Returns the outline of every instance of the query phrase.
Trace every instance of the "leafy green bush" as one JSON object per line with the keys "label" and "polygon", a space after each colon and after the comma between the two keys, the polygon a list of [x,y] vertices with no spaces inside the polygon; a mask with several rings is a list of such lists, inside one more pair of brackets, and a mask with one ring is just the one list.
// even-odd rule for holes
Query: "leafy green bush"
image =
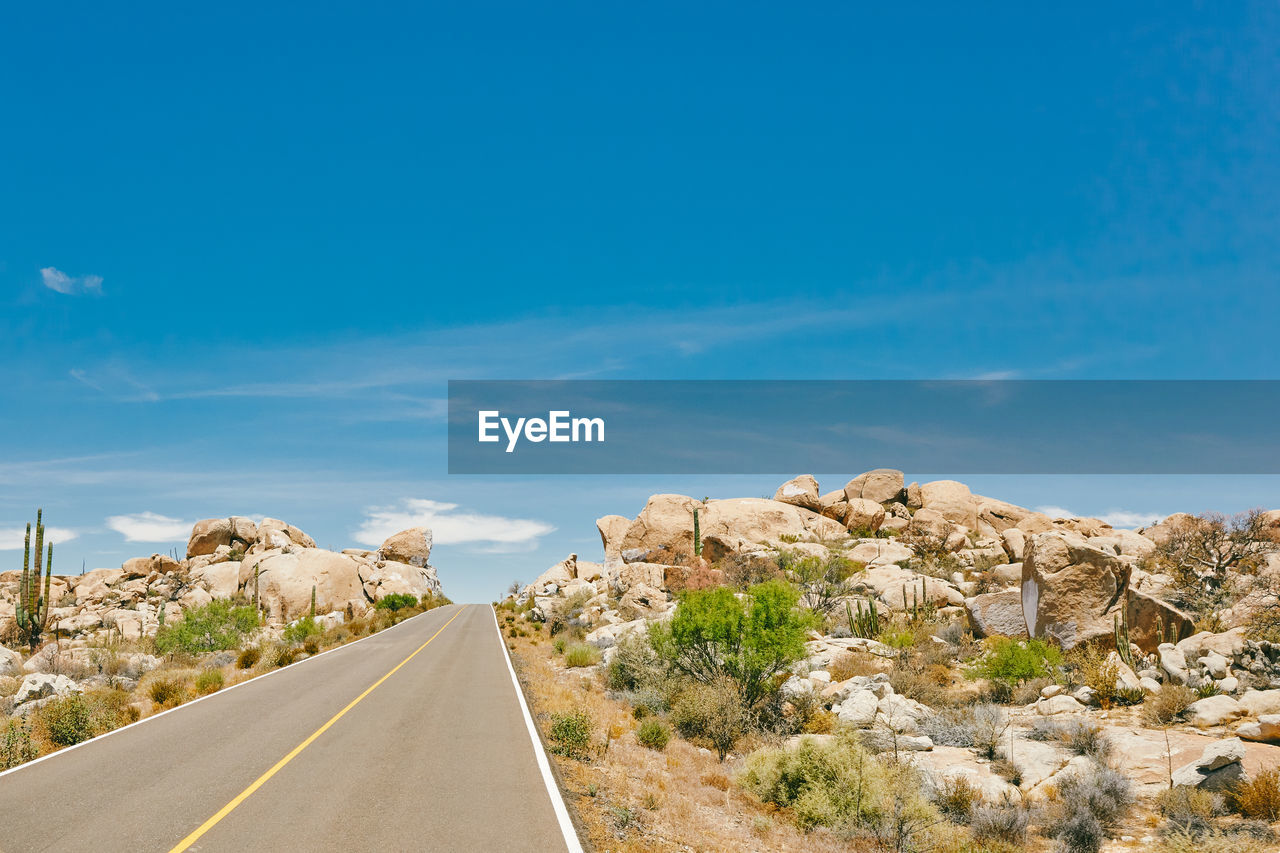
{"label": "leafy green bush", "polygon": [[216,692],[224,686],[225,680],[223,674],[220,670],[212,669],[201,672],[195,681],[195,689],[199,694],[204,695]]}
{"label": "leafy green bush", "polygon": [[[918,770],[909,764],[883,764],[863,750],[852,735],[839,735],[824,745],[805,737],[795,748],[767,748],[752,754],[738,783],[767,803],[790,810],[800,828],[807,830],[821,825],[836,828],[847,836],[872,835],[875,842],[883,842],[885,833],[897,835],[900,842],[886,849],[914,849],[909,837],[913,827],[925,827],[938,823],[938,813],[924,797],[925,786]],[[880,849],[879,843],[864,845]]]}
{"label": "leafy green bush", "polygon": [[601,652],[593,646],[585,644],[575,644],[567,648],[564,654],[565,663],[567,667],[584,667],[593,666],[601,661]]}
{"label": "leafy green bush", "polygon": [[282,636],[285,641],[291,643],[305,643],[309,638],[321,636],[323,629],[314,618],[308,616],[297,620],[285,628]]}
{"label": "leafy green bush", "polygon": [[1034,679],[1051,675],[1054,669],[1062,664],[1062,656],[1057,648],[1041,640],[1035,639],[1020,641],[1009,638],[995,637],[988,641],[986,652],[970,670],[971,676],[990,680],[1011,687]]}
{"label": "leafy green bush", "polygon": [[590,756],[595,726],[591,717],[583,708],[572,712],[552,715],[548,735],[553,753],[578,760],[587,760]]}
{"label": "leafy green bush", "polygon": [[636,733],[637,742],[643,746],[658,751],[664,750],[670,740],[671,732],[667,725],[657,718],[650,717],[643,720]]}
{"label": "leafy green bush", "polygon": [[410,594],[397,593],[393,593],[385,596],[376,602],[375,607],[379,609],[389,610],[393,612],[408,608],[416,607],[418,603],[417,597]]}
{"label": "leafy green bush", "polygon": [[216,600],[201,607],[194,608],[186,612],[181,620],[158,629],[155,638],[156,650],[162,654],[181,652],[196,654],[237,648],[247,634],[260,625],[258,612],[251,606],[234,606],[230,601]]}
{"label": "leafy green bush", "polygon": [[798,609],[799,591],[783,581],[773,580],[752,586],[747,595],[739,599],[729,587],[691,591],[683,594],[678,610],[668,625],[656,624],[650,630],[650,640],[657,654],[672,671],[706,684],[727,676],[737,685],[743,702],[749,707],[775,688],[775,677],[804,655],[805,632],[811,625],[810,615]]}

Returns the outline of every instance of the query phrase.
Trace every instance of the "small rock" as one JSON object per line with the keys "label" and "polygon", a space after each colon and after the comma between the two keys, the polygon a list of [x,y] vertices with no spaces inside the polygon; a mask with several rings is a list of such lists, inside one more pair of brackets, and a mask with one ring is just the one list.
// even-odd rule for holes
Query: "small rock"
{"label": "small rock", "polygon": [[66,676],[43,673],[30,673],[24,677],[14,696],[15,705],[19,705],[29,701],[43,699],[51,697],[60,697],[82,692],[80,687],[72,680]]}
{"label": "small rock", "polygon": [[1247,722],[1237,728],[1236,733],[1241,738],[1252,741],[1272,742],[1280,741],[1280,714],[1260,715],[1256,722]]}
{"label": "small rock", "polygon": [[1037,713],[1043,716],[1051,716],[1063,713],[1080,713],[1086,710],[1085,706],[1071,696],[1059,694],[1046,699],[1040,699],[1035,704]]}
{"label": "small rock", "polygon": [[1200,758],[1175,771],[1171,779],[1175,786],[1186,786],[1206,788],[1212,790],[1220,790],[1243,780],[1245,776],[1241,762],[1246,753],[1246,748],[1240,738],[1230,738],[1211,743],[1205,749]]}

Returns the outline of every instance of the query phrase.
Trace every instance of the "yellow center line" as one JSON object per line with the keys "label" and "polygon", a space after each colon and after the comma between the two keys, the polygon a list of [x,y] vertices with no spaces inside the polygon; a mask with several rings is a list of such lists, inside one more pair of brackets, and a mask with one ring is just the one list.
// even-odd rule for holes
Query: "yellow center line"
{"label": "yellow center line", "polygon": [[187,850],[214,826],[229,814],[348,712],[425,648],[466,609],[465,605],[426,641],[392,669],[380,678],[275,764],[227,804],[171,849],[170,853],[180,853]]}

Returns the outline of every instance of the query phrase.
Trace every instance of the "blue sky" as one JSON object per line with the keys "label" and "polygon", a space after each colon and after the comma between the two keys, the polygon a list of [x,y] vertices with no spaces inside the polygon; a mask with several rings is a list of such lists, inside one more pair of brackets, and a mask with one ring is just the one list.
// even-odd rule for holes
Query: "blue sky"
{"label": "blue sky", "polygon": [[[430,519],[444,539],[434,560],[454,597],[481,601],[571,552],[599,553],[592,519],[606,513],[634,514],[655,490],[726,496],[770,493],[781,478],[459,478],[446,475],[442,404],[446,378],[1277,378],[1280,232],[1280,15],[1272,3],[1083,5],[1057,11],[988,7],[746,4],[417,4],[220,4],[195,10],[164,4],[61,4],[8,9],[0,38],[0,364],[0,549],[40,504],[63,533],[62,569],[116,565],[126,557],[181,546],[175,523],[232,513],[284,517],[338,548],[406,518]],[[1032,506],[1146,514],[1280,505],[1276,477],[967,478],[976,490]],[[823,476],[832,489],[857,471]]]}

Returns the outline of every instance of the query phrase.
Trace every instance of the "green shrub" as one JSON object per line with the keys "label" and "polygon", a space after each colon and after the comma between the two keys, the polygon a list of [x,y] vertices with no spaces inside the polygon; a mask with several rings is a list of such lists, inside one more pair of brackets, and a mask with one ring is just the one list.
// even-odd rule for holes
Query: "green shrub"
{"label": "green shrub", "polygon": [[970,676],[987,679],[1010,687],[1035,679],[1051,675],[1054,668],[1062,664],[1062,656],[1057,648],[1041,640],[1035,639],[1020,641],[1009,638],[998,637],[989,639],[986,652],[970,670]]}
{"label": "green shrub", "polygon": [[284,629],[282,637],[286,643],[305,643],[309,638],[321,636],[323,629],[312,617],[308,616],[297,620]]}
{"label": "green shrub", "polygon": [[251,669],[258,663],[261,658],[261,649],[256,646],[251,646],[241,651],[237,659],[237,667],[242,670]]}
{"label": "green shrub", "polygon": [[233,649],[238,647],[246,635],[260,625],[258,612],[251,606],[235,606],[229,601],[217,600],[186,612],[181,620],[158,629],[155,638],[155,645],[158,652],[164,654],[179,652],[194,654]]}
{"label": "green shrub", "polygon": [[671,733],[667,725],[657,718],[650,717],[643,720],[636,733],[637,742],[643,746],[660,752],[665,749],[670,739]]}
{"label": "green shrub", "polygon": [[83,695],[75,694],[66,697],[55,699],[39,708],[37,712],[39,721],[43,726],[49,741],[59,747],[71,746],[88,739],[96,734],[91,709]]}
{"label": "green shrub", "polygon": [[563,655],[567,646],[566,640],[563,638],[557,638],[553,643],[553,652],[558,655]]}
{"label": "green shrub", "polygon": [[393,593],[385,596],[376,602],[375,607],[378,609],[389,610],[393,612],[408,608],[416,607],[418,604],[418,598],[412,595],[401,593]]}
{"label": "green shrub", "polygon": [[655,688],[663,682],[663,665],[649,641],[641,635],[631,634],[618,642],[605,672],[606,685],[613,691],[640,691]]}
{"label": "green shrub", "polygon": [[671,717],[673,723],[682,736],[696,743],[701,742],[716,752],[722,761],[747,730],[748,717],[736,685],[726,677],[707,684],[689,682],[679,689],[672,704]]}
{"label": "green shrub", "polygon": [[583,708],[572,712],[552,715],[548,735],[553,753],[578,760],[587,760],[590,756],[595,726],[591,717]]}
{"label": "green shrub", "polygon": [[799,591],[783,581],[773,580],[753,586],[745,597],[739,599],[729,587],[690,591],[683,595],[678,610],[669,624],[655,624],[650,630],[650,640],[657,654],[672,671],[706,684],[727,676],[737,684],[743,702],[750,707],[768,693],[776,690],[776,677],[804,655],[805,632],[812,624],[811,616],[799,609]]}
{"label": "green shrub", "polygon": [[575,644],[567,648],[564,655],[566,666],[571,667],[585,667],[597,665],[602,658],[601,652],[593,646],[585,644]]}
{"label": "green shrub", "polygon": [[195,688],[198,694],[205,695],[216,692],[224,686],[225,680],[223,674],[220,670],[210,669],[202,672],[198,675],[195,681]]}
{"label": "green shrub", "polygon": [[38,751],[25,721],[9,720],[0,734],[0,770],[8,769],[36,758]]}
{"label": "green shrub", "polygon": [[805,737],[795,748],[768,748],[752,753],[738,782],[766,803],[790,810],[800,828],[807,830],[821,825],[836,828],[849,836],[871,835],[875,842],[864,846],[879,848],[886,834],[900,835],[898,842],[886,849],[913,849],[910,839],[911,827],[926,827],[938,822],[938,812],[923,798],[924,783],[918,770],[909,764],[882,764],[863,750],[852,736],[840,735],[825,745]]}

